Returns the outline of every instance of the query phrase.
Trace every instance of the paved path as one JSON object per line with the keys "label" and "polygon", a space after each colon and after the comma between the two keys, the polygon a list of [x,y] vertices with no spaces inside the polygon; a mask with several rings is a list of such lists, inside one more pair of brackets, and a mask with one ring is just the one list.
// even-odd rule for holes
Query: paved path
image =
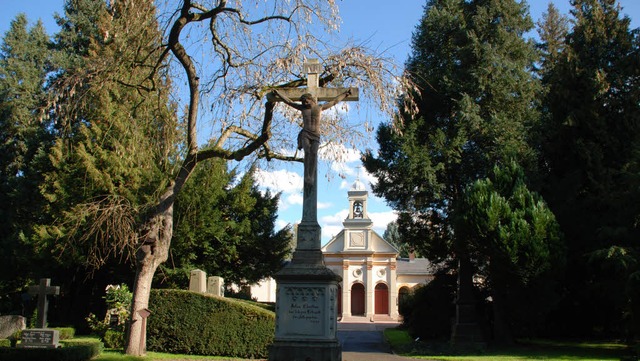
{"label": "paved path", "polygon": [[383,334],[383,330],[390,327],[396,327],[398,324],[390,323],[372,323],[357,322],[353,323],[338,323],[338,338],[342,346],[342,361],[394,361],[413,360],[410,358],[403,357],[392,354],[389,345],[384,341]]}

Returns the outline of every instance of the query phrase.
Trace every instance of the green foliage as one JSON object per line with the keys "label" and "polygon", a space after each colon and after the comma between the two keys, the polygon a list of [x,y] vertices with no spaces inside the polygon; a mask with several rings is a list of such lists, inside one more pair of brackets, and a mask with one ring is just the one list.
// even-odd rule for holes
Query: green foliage
{"label": "green foliage", "polygon": [[[568,35],[561,56],[546,69],[545,84],[549,91],[545,99],[545,122],[539,133],[544,136],[541,140],[546,171],[542,193],[556,215],[565,235],[569,257],[567,285],[567,299],[556,318],[561,324],[569,326],[564,332],[574,334],[586,331],[621,337],[625,331],[623,326],[633,307],[626,291],[627,280],[635,270],[612,265],[621,265],[637,253],[637,241],[640,236],[638,217],[640,213],[640,189],[636,186],[640,181],[640,76],[640,39],[638,31],[629,29],[630,19],[621,16],[616,1],[602,0],[580,0],[573,2],[572,17],[575,25]],[[593,317],[583,318],[584,313]]]}
{"label": "green foliage", "polygon": [[9,339],[0,339],[0,348],[3,347],[11,347],[12,343]]}
{"label": "green foliage", "polygon": [[110,330],[109,328],[105,333],[102,339],[106,348],[117,349],[122,349],[124,345],[124,331]]}
{"label": "green foliage", "polygon": [[[132,294],[125,283],[120,285],[107,285],[104,298],[106,302],[107,310],[104,319],[100,320],[92,312],[86,319],[91,329],[104,343],[107,348],[122,348],[124,345],[123,337],[126,323],[129,319],[132,298]],[[113,316],[117,317],[118,322],[115,324],[110,321]]]}
{"label": "green foliage", "polygon": [[414,288],[410,294],[403,301],[400,305],[399,311],[403,318],[403,325],[407,330],[412,338],[431,339],[448,339],[451,335],[451,320],[454,316],[455,310],[454,304],[457,281],[456,276],[449,273],[442,272],[437,274],[433,280],[427,284]]}
{"label": "green foliage", "polygon": [[[520,332],[536,332],[535,328],[527,327],[545,317],[550,307],[555,305],[553,297],[547,293],[549,289],[545,284],[554,284],[551,271],[560,273],[564,270],[565,254],[558,224],[553,214],[539,195],[530,191],[525,183],[524,172],[514,160],[503,165],[496,165],[488,178],[477,181],[466,189],[458,209],[457,236],[467,241],[468,249],[476,255],[478,266],[485,278],[485,284],[493,303],[494,338],[509,340],[512,332],[512,325],[518,325]],[[520,313],[521,319],[516,319],[513,313],[525,304],[529,306],[526,313]],[[536,303],[526,302],[525,294],[536,299]],[[535,297],[543,291],[547,297]]]}
{"label": "green foliage", "polygon": [[383,239],[390,243],[399,250],[399,257],[408,258],[410,253],[414,250],[409,244],[403,241],[400,235],[397,222],[393,221],[388,224],[386,229],[383,235]]}
{"label": "green foliage", "polygon": [[[42,121],[41,107],[44,105],[46,76],[51,67],[50,42],[41,21],[28,29],[28,21],[24,14],[19,14],[12,22],[0,45],[0,202],[3,206],[0,212],[0,218],[4,220],[0,226],[0,247],[3,251],[0,256],[0,295],[18,294],[29,281],[30,277],[41,268],[52,263],[45,257],[40,257],[29,242],[31,231],[30,227],[41,217],[40,209],[44,199],[38,195],[38,188],[42,181],[41,167],[46,159],[45,152],[50,144],[50,138],[46,133],[46,123]],[[8,299],[0,305],[0,313],[15,312],[19,307],[14,300]]]}
{"label": "green foliage", "polygon": [[533,64],[537,59],[534,46],[522,37],[533,25],[527,13],[525,4],[511,0],[487,1],[470,1],[432,0],[427,3],[423,17],[417,27],[412,40],[412,53],[405,67],[409,75],[420,87],[418,103],[419,112],[415,115],[400,114],[395,124],[384,124],[378,129],[377,138],[380,148],[377,156],[370,152],[365,156],[364,165],[378,180],[373,192],[383,197],[400,213],[398,223],[402,238],[423,255],[433,260],[446,260],[460,244],[452,243],[455,236],[453,218],[460,195],[467,185],[487,175],[496,162],[515,157],[531,167],[535,162],[535,151],[528,143],[529,131],[539,118],[534,104],[541,88],[538,81],[531,72]]}
{"label": "green foliage", "polygon": [[529,190],[525,183],[524,173],[514,160],[502,166],[497,165],[487,179],[477,181],[466,189],[459,210],[459,223],[456,229],[460,232],[459,236],[467,238],[471,249],[490,260],[486,266],[489,270],[488,279],[490,283],[500,283],[504,286],[525,285],[554,265],[556,271],[562,270],[564,255],[558,225],[553,214],[539,195]]}
{"label": "green foliage", "polygon": [[267,347],[273,342],[275,323],[275,314],[243,302],[203,295],[186,291],[170,290],[151,290],[150,307],[153,312],[148,321],[148,350],[153,351],[188,354],[211,355],[246,358],[266,358],[268,353]]}
{"label": "green foliage", "polygon": [[69,340],[74,338],[75,334],[75,329],[72,327],[55,327],[51,329],[58,330],[59,334],[59,340]]}
{"label": "green foliage", "polygon": [[89,360],[99,355],[102,351],[103,347],[101,342],[97,341],[88,342],[84,341],[77,343],[66,341],[64,347],[47,349],[27,348],[0,348],[0,361],[15,361],[13,360],[36,361],[46,360],[49,361],[84,361]]}
{"label": "green foliage", "polygon": [[167,176],[172,176],[171,155],[175,153],[175,142],[178,136],[177,121],[169,97],[170,85],[161,71],[151,72],[159,66],[155,53],[160,47],[160,37],[153,6],[146,2],[136,5],[130,2],[107,3],[100,0],[68,1],[65,6],[65,16],[57,19],[62,29],[56,36],[56,73],[50,84],[51,102],[55,107],[51,132],[57,137],[48,155],[52,169],[45,173],[41,191],[48,201],[47,216],[37,228],[39,245],[64,259],[67,264],[77,263],[96,268],[103,266],[115,255],[130,256],[137,241],[136,228],[143,220],[145,209],[157,201],[158,193],[167,183]]}
{"label": "green foliage", "polygon": [[290,228],[286,227],[279,231],[275,231],[275,225],[279,195],[272,196],[269,192],[262,194],[258,189],[253,178],[253,171],[248,172],[238,180],[234,171],[228,171],[226,162],[222,160],[208,160],[200,164],[186,184],[177,200],[175,210],[176,223],[171,252],[173,262],[169,265],[162,265],[160,281],[169,287],[184,288],[188,287],[189,273],[192,269],[201,269],[209,274],[223,277],[227,283],[250,284],[271,276],[281,268],[284,258],[288,255],[291,236]]}

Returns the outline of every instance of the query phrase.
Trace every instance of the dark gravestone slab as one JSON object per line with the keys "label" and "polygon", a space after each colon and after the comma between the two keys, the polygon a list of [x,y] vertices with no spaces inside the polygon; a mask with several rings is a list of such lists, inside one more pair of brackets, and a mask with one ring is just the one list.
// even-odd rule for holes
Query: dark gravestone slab
{"label": "dark gravestone slab", "polygon": [[59,331],[50,329],[28,329],[22,331],[21,344],[17,347],[28,348],[55,348],[60,347],[59,340]]}

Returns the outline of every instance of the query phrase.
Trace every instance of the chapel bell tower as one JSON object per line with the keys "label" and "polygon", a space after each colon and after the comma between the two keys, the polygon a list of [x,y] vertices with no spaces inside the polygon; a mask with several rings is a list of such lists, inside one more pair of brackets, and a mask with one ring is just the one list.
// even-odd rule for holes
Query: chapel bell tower
{"label": "chapel bell tower", "polygon": [[365,250],[369,249],[370,231],[372,227],[372,222],[368,215],[367,200],[368,202],[368,193],[364,184],[358,178],[353,184],[348,192],[349,208],[349,213],[347,217],[343,222],[345,234],[345,250]]}

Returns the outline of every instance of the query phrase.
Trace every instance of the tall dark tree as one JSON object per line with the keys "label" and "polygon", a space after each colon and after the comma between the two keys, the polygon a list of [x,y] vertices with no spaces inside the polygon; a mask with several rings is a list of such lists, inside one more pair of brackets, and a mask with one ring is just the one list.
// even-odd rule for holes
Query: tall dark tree
{"label": "tall dark tree", "polygon": [[[533,44],[523,38],[533,25],[524,3],[510,0],[430,0],[413,36],[412,53],[406,64],[407,73],[420,87],[417,116],[400,115],[393,124],[383,124],[376,134],[380,147],[379,154],[367,153],[364,165],[379,180],[373,192],[386,198],[400,214],[398,222],[403,237],[414,245],[423,255],[434,260],[458,258],[462,267],[470,266],[469,260],[478,260],[486,256],[469,247],[472,241],[456,231],[454,222],[465,187],[477,180],[487,177],[495,163],[517,158],[525,169],[531,169],[536,161],[536,153],[529,143],[529,132],[539,118],[536,105],[540,84],[531,72],[537,57]],[[459,270],[464,284],[469,285],[472,272]]]}
{"label": "tall dark tree", "polygon": [[[569,35],[562,55],[549,71],[545,81],[549,91],[544,106],[549,112],[548,121],[544,126],[544,162],[547,171],[543,193],[557,217],[567,238],[569,254],[568,300],[559,318],[565,325],[575,325],[567,332],[621,332],[623,310],[628,309],[631,301],[624,291],[631,272],[629,258],[633,256],[639,235],[638,218],[640,211],[640,194],[638,173],[640,158],[640,43],[637,30],[629,30],[630,19],[622,16],[615,0],[575,0],[572,12],[574,25]],[[579,316],[585,314],[593,315],[587,318]]]}
{"label": "tall dark tree", "polygon": [[158,278],[161,282],[178,285],[181,289],[187,286],[190,270],[197,268],[203,270],[209,274],[223,277],[227,283],[234,283],[239,285],[250,284],[271,276],[280,269],[286,256],[290,252],[291,233],[290,226],[279,231],[275,230],[279,195],[263,194],[257,189],[253,179],[253,172],[246,173],[241,179],[237,180],[234,171],[228,172],[225,160],[209,160],[196,169],[176,202],[176,226],[169,264],[161,266],[162,271]]}
{"label": "tall dark tree", "polygon": [[40,263],[36,261],[36,255],[30,244],[30,226],[37,222],[43,200],[39,195],[38,188],[42,181],[40,174],[43,155],[51,141],[47,135],[41,111],[44,105],[47,75],[51,68],[51,51],[50,41],[40,21],[29,29],[26,15],[20,14],[12,21],[9,29],[4,37],[0,52],[0,202],[2,206],[0,210],[0,250],[0,294],[7,294],[23,287],[32,274],[29,270],[35,271]]}
{"label": "tall dark tree", "polygon": [[566,42],[566,37],[569,31],[568,24],[568,19],[560,13],[556,6],[551,1],[548,5],[547,10],[542,16],[542,20],[537,23],[539,29],[537,29],[540,39],[538,46],[541,52],[542,57],[539,71],[544,77],[560,59],[564,51]]}

